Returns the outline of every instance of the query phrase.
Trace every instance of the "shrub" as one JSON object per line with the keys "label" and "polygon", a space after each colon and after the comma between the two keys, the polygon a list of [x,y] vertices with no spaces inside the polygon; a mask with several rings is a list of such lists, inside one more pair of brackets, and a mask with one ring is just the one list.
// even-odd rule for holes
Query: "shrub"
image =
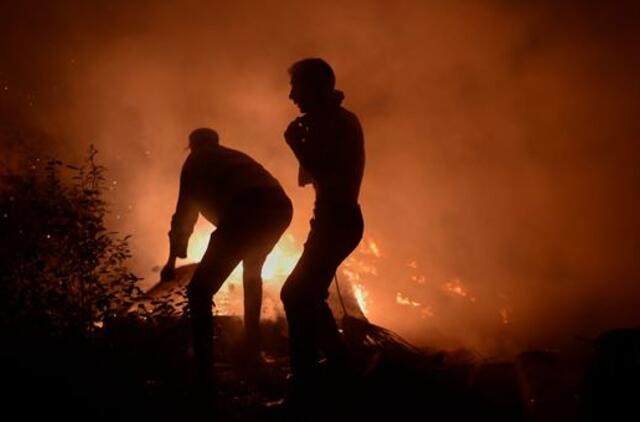
{"label": "shrub", "polygon": [[96,162],[97,150],[91,145],[84,163],[79,166],[66,165],[58,160],[49,160],[43,168],[36,160],[31,168],[18,174],[3,174],[0,183],[0,323],[4,330],[11,330],[17,335],[61,335],[74,334],[87,335],[129,307],[142,293],[137,286],[138,277],[129,270],[126,265],[131,255],[127,237],[108,231],[104,223],[109,209],[103,197],[105,186],[105,167]]}

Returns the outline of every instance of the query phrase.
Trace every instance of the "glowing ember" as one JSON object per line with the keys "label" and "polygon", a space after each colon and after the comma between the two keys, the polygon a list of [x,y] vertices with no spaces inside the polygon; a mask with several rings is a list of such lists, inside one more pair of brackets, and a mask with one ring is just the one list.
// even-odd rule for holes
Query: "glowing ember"
{"label": "glowing ember", "polygon": [[396,303],[403,305],[415,307],[419,307],[422,305],[418,302],[414,301],[405,296],[401,294],[403,293],[397,292],[396,297]]}
{"label": "glowing ember", "polygon": [[364,274],[376,276],[378,275],[378,271],[376,266],[361,261],[354,260],[349,262],[356,265],[352,265],[356,267],[357,267],[358,277],[362,274]]}
{"label": "glowing ember", "polygon": [[453,280],[445,284],[444,288],[449,294],[456,295],[461,297],[466,298],[472,302],[476,302],[476,298],[471,295],[463,286],[459,279],[453,279]]}
{"label": "glowing ember", "polygon": [[369,239],[368,245],[369,247],[369,249],[374,256],[379,258],[381,256],[380,251],[380,250],[377,244],[373,239]]}
{"label": "glowing ember", "polygon": [[423,275],[413,275],[411,278],[411,280],[419,284],[425,284],[426,282],[426,277]]}
{"label": "glowing ember", "polygon": [[365,236],[364,240],[360,244],[357,251],[363,255],[367,255],[372,256],[376,258],[381,258],[381,252],[380,247],[378,242],[371,238]]}
{"label": "glowing ember", "polygon": [[433,317],[434,315],[432,308],[429,306],[425,306],[421,309],[420,314],[421,312],[421,318]]}
{"label": "glowing ember", "polygon": [[349,281],[353,283],[357,282],[361,280],[360,274],[356,271],[352,270],[348,267],[344,268],[342,268],[342,273],[346,276]]}

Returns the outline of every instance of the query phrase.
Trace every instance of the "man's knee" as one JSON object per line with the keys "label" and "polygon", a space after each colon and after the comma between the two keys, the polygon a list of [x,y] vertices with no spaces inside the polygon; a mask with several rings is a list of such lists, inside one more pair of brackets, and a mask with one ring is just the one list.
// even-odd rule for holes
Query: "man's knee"
{"label": "man's knee", "polygon": [[316,307],[317,302],[322,302],[324,299],[322,295],[309,288],[300,285],[300,283],[294,283],[288,282],[284,284],[280,294],[280,297],[286,311],[289,312],[309,311]]}
{"label": "man's knee", "polygon": [[296,305],[300,300],[300,295],[295,285],[288,280],[284,284],[281,290],[280,294],[280,298],[283,304],[286,311],[287,311],[296,306]]}

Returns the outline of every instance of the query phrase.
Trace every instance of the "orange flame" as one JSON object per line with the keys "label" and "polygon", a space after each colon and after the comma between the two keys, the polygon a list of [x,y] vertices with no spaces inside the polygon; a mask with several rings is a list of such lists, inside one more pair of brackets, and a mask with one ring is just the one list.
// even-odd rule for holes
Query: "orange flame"
{"label": "orange flame", "polygon": [[[301,253],[301,248],[296,245],[295,238],[290,234],[286,234],[274,248],[267,258],[262,269],[262,276],[263,280],[269,282],[284,281],[284,279],[293,269]],[[193,263],[201,261],[208,246],[210,235],[213,230],[211,226],[199,223],[194,230],[189,242],[186,261]],[[240,281],[242,274],[242,268],[239,264],[234,270],[229,277],[229,282],[234,283]]]}
{"label": "orange flame", "polygon": [[444,285],[444,289],[450,294],[459,296],[467,299],[472,302],[476,302],[476,298],[469,293],[467,289],[463,286],[461,280],[456,278],[449,282]]}
{"label": "orange flame", "polygon": [[[372,239],[366,239],[358,249],[358,254],[347,259],[340,272],[351,282],[353,294],[361,310],[366,316],[370,310],[369,293],[363,284],[364,279],[368,277],[376,277],[378,273],[377,267],[371,262],[372,258],[379,258],[381,254],[379,244]],[[279,288],[294,268],[302,252],[302,247],[296,241],[293,235],[286,233],[268,256],[262,269],[262,277],[266,287]],[[216,313],[221,314],[233,313],[242,307],[242,301],[238,299],[234,291],[242,286],[242,268],[241,263],[233,270],[225,284],[214,300],[216,304]],[[214,228],[206,222],[198,221],[189,242],[186,261],[191,263],[200,262],[208,246],[210,235]],[[272,298],[266,297],[263,306],[263,318],[270,318],[277,314],[276,309],[280,303],[272,303]]]}
{"label": "orange flame", "polygon": [[353,292],[357,302],[360,308],[366,317],[368,314],[368,307],[367,298],[369,294],[365,287],[361,284],[353,284]]}

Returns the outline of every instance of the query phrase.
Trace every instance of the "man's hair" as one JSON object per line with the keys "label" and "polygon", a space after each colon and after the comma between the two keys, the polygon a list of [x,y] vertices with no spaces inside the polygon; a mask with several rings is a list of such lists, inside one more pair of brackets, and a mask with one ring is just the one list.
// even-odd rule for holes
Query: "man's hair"
{"label": "man's hair", "polygon": [[199,128],[191,132],[189,136],[189,147],[194,150],[203,146],[214,146],[219,144],[219,137],[217,132],[212,129],[208,128]]}
{"label": "man's hair", "polygon": [[332,91],[335,87],[335,75],[333,70],[327,62],[320,58],[308,58],[295,62],[289,69],[289,73],[292,79],[306,84],[313,85],[321,90]]}

